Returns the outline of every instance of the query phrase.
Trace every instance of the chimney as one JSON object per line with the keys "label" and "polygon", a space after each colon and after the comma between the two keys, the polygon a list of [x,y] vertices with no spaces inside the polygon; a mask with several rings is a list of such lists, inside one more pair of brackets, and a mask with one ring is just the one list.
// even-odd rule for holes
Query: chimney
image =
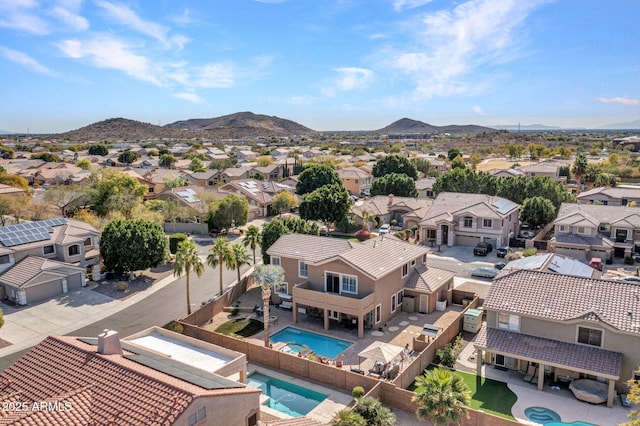
{"label": "chimney", "polygon": [[393,194],[389,194],[388,197],[388,205],[392,205],[394,200],[394,196]]}
{"label": "chimney", "polygon": [[122,355],[122,349],[120,344],[119,335],[117,331],[104,329],[104,332],[98,335],[98,353],[106,355],[112,355],[117,354]]}

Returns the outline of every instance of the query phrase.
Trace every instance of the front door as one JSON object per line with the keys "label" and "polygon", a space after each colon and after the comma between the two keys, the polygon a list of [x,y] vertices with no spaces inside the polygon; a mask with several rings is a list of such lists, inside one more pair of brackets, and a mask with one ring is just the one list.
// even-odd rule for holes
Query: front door
{"label": "front door", "polygon": [[442,239],[442,244],[446,245],[448,244],[448,240],[449,226],[447,225],[441,225]]}
{"label": "front door", "polygon": [[495,357],[495,365],[500,366],[505,366],[505,356],[500,354],[496,354]]}
{"label": "front door", "polygon": [[340,293],[340,279],[338,275],[330,274],[332,273],[327,273],[326,276],[326,292],[333,293]]}
{"label": "front door", "polygon": [[429,296],[427,295],[420,295],[419,300],[419,312],[424,314],[428,313],[428,304]]}

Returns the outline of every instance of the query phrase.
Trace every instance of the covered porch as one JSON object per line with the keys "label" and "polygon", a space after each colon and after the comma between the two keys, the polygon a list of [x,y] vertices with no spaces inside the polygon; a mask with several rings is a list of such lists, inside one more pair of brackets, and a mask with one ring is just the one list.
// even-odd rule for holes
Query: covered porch
{"label": "covered porch", "polygon": [[491,355],[511,360],[512,364],[505,367],[515,369],[523,369],[517,361],[538,364],[536,372],[537,386],[538,391],[543,391],[545,380],[545,373],[553,374],[554,381],[561,379],[570,381],[577,377],[597,377],[606,380],[608,386],[607,407],[613,407],[616,395],[615,388],[616,381],[619,380],[622,361],[621,353],[596,348],[507,331],[484,326],[475,338],[474,346],[477,352],[476,359],[476,375],[482,375],[482,365],[485,360],[492,364]]}

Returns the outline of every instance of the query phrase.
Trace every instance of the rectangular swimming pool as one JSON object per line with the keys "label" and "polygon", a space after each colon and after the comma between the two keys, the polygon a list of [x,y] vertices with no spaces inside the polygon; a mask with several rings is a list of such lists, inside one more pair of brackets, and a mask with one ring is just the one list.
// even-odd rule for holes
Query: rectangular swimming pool
{"label": "rectangular swimming pool", "polygon": [[298,385],[270,376],[258,372],[254,372],[247,377],[248,385],[252,387],[261,389],[262,393],[270,398],[262,404],[263,405],[294,417],[301,417],[307,414],[328,397],[328,395],[308,389]]}
{"label": "rectangular swimming pool", "polygon": [[304,345],[317,354],[329,358],[334,358],[353,344],[352,342],[323,335],[307,331],[292,327],[287,327],[282,330],[274,334],[270,338],[272,342],[280,342],[295,343],[299,345]]}

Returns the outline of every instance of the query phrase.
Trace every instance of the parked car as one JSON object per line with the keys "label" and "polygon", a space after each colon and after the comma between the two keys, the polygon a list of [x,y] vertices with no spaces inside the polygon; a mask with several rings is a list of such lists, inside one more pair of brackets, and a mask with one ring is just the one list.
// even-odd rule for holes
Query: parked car
{"label": "parked car", "polygon": [[507,254],[511,252],[511,250],[509,247],[505,246],[503,247],[501,247],[497,248],[496,253],[497,257],[502,258],[504,258]]}
{"label": "parked car", "polygon": [[640,276],[623,276],[619,277],[616,277],[613,279],[618,280],[625,281],[629,282],[640,283]]}
{"label": "parked car", "polygon": [[496,269],[501,270],[505,267],[506,267],[507,263],[505,262],[499,262],[494,265],[494,266]]}
{"label": "parked car", "polygon": [[390,231],[390,225],[388,224],[383,224],[379,229],[379,234],[388,234]]}
{"label": "parked car", "polygon": [[601,258],[597,258],[596,257],[592,258],[589,264],[589,266],[600,271],[604,270],[603,269],[603,263]]}
{"label": "parked car", "polygon": [[493,247],[490,243],[479,243],[475,248],[474,246],[473,254],[477,256],[485,256],[492,251]]}
{"label": "parked car", "polygon": [[470,269],[470,275],[472,276],[488,278],[493,278],[498,275],[499,271],[499,270],[495,268],[485,267],[479,267],[475,268]]}

